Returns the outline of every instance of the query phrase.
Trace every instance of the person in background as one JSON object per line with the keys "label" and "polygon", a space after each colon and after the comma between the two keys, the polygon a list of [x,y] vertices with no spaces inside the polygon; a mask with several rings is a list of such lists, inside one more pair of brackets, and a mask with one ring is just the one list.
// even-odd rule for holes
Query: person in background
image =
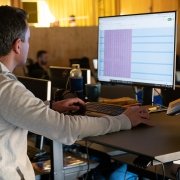
{"label": "person in background", "polygon": [[33,66],[34,62],[34,60],[30,58],[27,58],[26,62],[23,67],[24,74],[25,76],[29,76],[29,72],[31,71],[31,67]]}
{"label": "person in background", "polygon": [[133,107],[126,110],[125,112],[118,116],[106,116],[98,118],[96,117],[64,115],[64,112],[80,110],[77,104],[84,105],[83,101],[77,98],[72,98],[52,103],[52,110],[41,100],[37,98],[28,90],[25,87],[21,82],[20,83],[12,72],[17,66],[24,65],[27,58],[29,48],[30,30],[27,21],[27,15],[25,11],[18,8],[7,6],[0,6],[0,105],[0,178],[2,180],[32,180],[36,178],[30,161],[27,155],[27,135],[28,131],[39,134],[63,144],[72,144],[77,140],[85,137],[101,135],[122,130],[127,130],[141,123],[149,124],[149,116],[146,109],[142,107]]}
{"label": "person in background", "polygon": [[70,15],[69,18],[69,26],[71,27],[75,27],[76,25],[76,20],[75,15]]}
{"label": "person in background", "polygon": [[39,50],[37,53],[36,58],[37,56],[37,62],[33,64],[30,66],[29,67],[28,76],[30,77],[44,79],[49,79],[48,68],[48,52],[44,50]]}

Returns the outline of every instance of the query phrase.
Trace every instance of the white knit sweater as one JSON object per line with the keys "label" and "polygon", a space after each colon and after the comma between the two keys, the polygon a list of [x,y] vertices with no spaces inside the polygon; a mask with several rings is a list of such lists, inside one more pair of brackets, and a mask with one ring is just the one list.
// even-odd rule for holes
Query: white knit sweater
{"label": "white knit sweater", "polygon": [[35,178],[32,166],[27,155],[27,132],[30,131],[44,136],[50,139],[58,141],[60,143],[66,144],[70,144],[74,143],[77,139],[81,139],[88,136],[95,136],[117,131],[124,129],[130,129],[131,125],[130,120],[123,114],[119,116],[113,117],[108,116],[99,118],[94,117],[82,116],[69,116],[56,112],[52,110],[44,104],[44,102],[37,98],[20,83],[13,74],[9,72],[7,68],[0,62],[0,180],[21,180],[19,173],[20,171],[23,175],[25,180],[34,180]]}

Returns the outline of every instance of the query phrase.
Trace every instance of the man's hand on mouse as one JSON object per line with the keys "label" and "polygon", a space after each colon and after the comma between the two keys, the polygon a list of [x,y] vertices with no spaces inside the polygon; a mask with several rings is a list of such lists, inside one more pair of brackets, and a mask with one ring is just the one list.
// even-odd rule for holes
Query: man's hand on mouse
{"label": "man's hand on mouse", "polygon": [[130,120],[131,121],[132,127],[134,127],[138,125],[143,123],[144,124],[151,125],[151,126],[153,125],[150,120],[149,118],[149,114],[147,109],[146,107],[138,106],[131,106],[133,107],[129,107],[124,113]]}
{"label": "man's hand on mouse", "polygon": [[[152,125],[151,121],[149,119],[149,114],[147,108],[140,106],[131,106],[133,107],[129,107],[124,113],[129,119],[131,121],[132,127],[134,127],[142,123],[144,124],[151,125]],[[52,109],[61,113],[63,113],[71,111],[78,111],[80,108],[80,106],[85,106],[85,102],[78,98],[69,98],[64,100],[53,102],[52,105]]]}
{"label": "man's hand on mouse", "polygon": [[52,103],[52,109],[61,113],[64,113],[70,111],[78,111],[80,108],[80,106],[85,106],[85,102],[78,98],[67,98],[69,99],[60,100],[62,101],[57,101]]}

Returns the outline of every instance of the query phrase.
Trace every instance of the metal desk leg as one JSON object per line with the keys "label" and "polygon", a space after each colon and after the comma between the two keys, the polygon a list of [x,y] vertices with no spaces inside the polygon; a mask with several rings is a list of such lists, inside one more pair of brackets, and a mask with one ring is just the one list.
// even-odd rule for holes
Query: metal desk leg
{"label": "metal desk leg", "polygon": [[54,177],[53,180],[64,180],[65,178],[63,166],[63,151],[62,144],[57,143],[56,141],[53,141],[53,161],[52,159],[53,163],[53,169],[52,169],[54,173],[53,172]]}

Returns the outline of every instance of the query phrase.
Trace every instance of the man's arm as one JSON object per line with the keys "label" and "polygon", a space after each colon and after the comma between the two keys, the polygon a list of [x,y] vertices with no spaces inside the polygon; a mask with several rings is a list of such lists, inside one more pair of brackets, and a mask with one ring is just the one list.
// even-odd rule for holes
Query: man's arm
{"label": "man's arm", "polygon": [[1,106],[0,109],[0,114],[3,120],[12,125],[12,129],[13,128],[19,127],[44,136],[57,141],[64,144],[71,144],[78,139],[83,138],[87,136],[93,136],[100,135],[121,130],[122,129],[131,129],[131,123],[127,116],[123,114],[119,116],[113,117],[108,116],[100,118],[83,116],[70,116],[59,113],[51,109],[44,104],[41,100],[37,98],[20,83],[17,81],[6,79],[0,81],[0,92],[1,96],[0,101]]}

